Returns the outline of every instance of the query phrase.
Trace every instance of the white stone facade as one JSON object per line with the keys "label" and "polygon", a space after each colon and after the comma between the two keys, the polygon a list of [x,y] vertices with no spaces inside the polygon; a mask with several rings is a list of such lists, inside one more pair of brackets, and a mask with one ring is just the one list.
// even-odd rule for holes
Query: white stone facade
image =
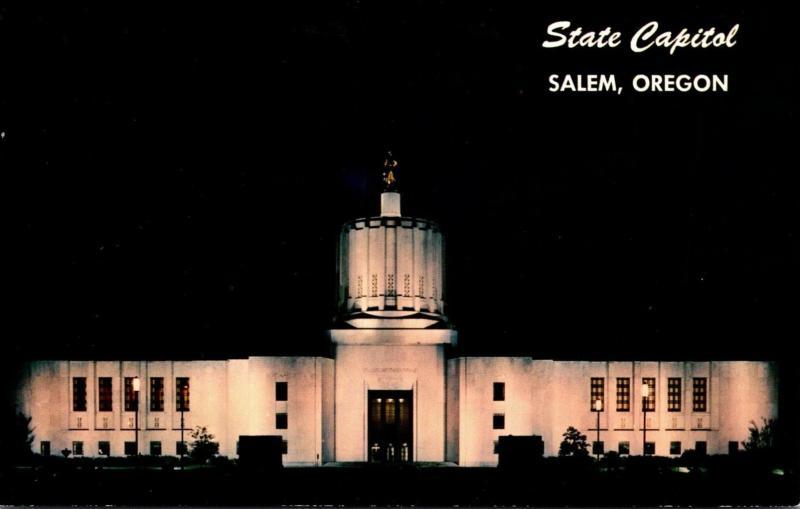
{"label": "white stone facade", "polygon": [[[592,411],[593,400],[601,398],[600,439],[606,449],[642,455],[644,434],[641,391],[646,380],[656,389],[647,418],[646,435],[656,455],[668,455],[703,446],[709,454],[726,453],[731,443],[746,439],[750,422],[777,417],[777,369],[773,363],[750,361],[660,362],[600,362],[543,360],[526,357],[447,357],[448,348],[457,344],[457,335],[444,314],[444,240],[436,224],[400,215],[400,195],[393,192],[382,195],[382,216],[351,221],[343,228],[339,252],[339,318],[330,335],[334,348],[334,357],[254,357],[225,360],[183,361],[88,361],[44,360],[27,363],[18,391],[19,410],[31,416],[35,434],[34,451],[59,454],[62,449],[97,457],[104,446],[113,457],[126,454],[126,442],[137,442],[142,454],[178,455],[182,419],[186,441],[192,427],[205,425],[219,443],[222,456],[236,457],[239,435],[280,435],[285,442],[284,465],[320,465],[328,462],[369,462],[377,417],[382,425],[403,422],[408,458],[420,462],[450,462],[464,466],[496,466],[495,443],[501,435],[541,435],[548,455],[557,455],[562,433],[571,425],[596,440],[598,412]],[[379,394],[408,399],[401,416],[375,405]],[[178,381],[188,384],[188,407],[179,412]],[[139,404],[136,410],[131,393],[134,378],[139,380]]]}

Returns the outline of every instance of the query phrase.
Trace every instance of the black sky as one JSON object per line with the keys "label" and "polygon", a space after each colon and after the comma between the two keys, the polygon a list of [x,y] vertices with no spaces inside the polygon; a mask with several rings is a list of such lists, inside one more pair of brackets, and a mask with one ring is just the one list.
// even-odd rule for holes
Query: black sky
{"label": "black sky", "polygon": [[[52,10],[0,9],[0,122],[3,201],[9,206],[6,340],[15,357],[219,357],[248,354],[321,352],[333,312],[335,243],[342,221],[378,212],[380,166],[385,149],[393,150],[399,161],[404,213],[438,220],[448,237],[448,312],[461,333],[462,352],[586,358],[782,358],[798,335],[797,314],[797,65],[791,20],[763,2],[710,7],[644,9],[513,6],[492,2],[349,2],[260,7],[56,8]],[[684,51],[670,57],[660,50],[635,55],[626,49],[541,49],[547,23],[563,18],[596,31],[610,25],[627,36],[650,19],[672,29],[742,24],[736,48]],[[726,94],[559,95],[546,92],[548,74],[614,73],[625,86],[635,73],[729,73],[732,90]]]}

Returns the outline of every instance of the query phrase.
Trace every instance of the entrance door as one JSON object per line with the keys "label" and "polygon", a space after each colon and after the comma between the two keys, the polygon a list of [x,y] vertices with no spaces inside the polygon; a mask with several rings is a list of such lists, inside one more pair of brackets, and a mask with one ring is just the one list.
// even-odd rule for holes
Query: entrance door
{"label": "entrance door", "polygon": [[370,462],[389,463],[400,463],[413,461],[412,453],[413,445],[412,425],[413,391],[374,391],[370,390],[368,394],[369,421],[368,432],[368,457]]}

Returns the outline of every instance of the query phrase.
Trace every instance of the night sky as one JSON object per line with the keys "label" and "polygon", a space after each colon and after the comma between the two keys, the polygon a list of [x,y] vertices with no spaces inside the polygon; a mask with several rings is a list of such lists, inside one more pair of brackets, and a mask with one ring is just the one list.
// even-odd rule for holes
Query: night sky
{"label": "night sky", "polygon": [[[762,2],[668,10],[511,6],[499,2],[346,2],[249,7],[0,9],[0,164],[6,213],[5,346],[9,358],[214,358],[254,354],[327,352],[324,333],[334,315],[335,241],[344,220],[378,213],[381,165],[386,149],[397,156],[404,214],[438,220],[447,235],[447,302],[465,354],[521,354],[547,358],[786,358],[798,336],[798,293],[797,60],[791,18]],[[742,25],[735,48],[633,54],[627,49],[541,49],[547,25],[562,18],[596,31],[611,25],[627,37],[646,21],[657,20],[666,28]],[[635,94],[629,79],[639,73],[729,73],[731,89],[727,94]],[[622,95],[549,93],[546,78],[551,73],[614,73],[627,89]]]}

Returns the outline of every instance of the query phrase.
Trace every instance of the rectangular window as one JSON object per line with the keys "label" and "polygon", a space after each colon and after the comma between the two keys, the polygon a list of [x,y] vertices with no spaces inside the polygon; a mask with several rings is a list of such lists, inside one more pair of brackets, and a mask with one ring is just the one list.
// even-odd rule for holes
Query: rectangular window
{"label": "rectangular window", "polygon": [[138,392],[134,391],[134,377],[124,377],[124,408],[126,412],[131,412],[135,411],[138,405]]}
{"label": "rectangular window", "polygon": [[738,453],[739,449],[739,442],[735,441],[729,441],[728,446],[728,454],[732,455]]}
{"label": "rectangular window", "polygon": [[593,441],[592,444],[592,453],[593,455],[597,455],[604,454],[604,442],[602,441]]}
{"label": "rectangular window", "polygon": [[288,401],[288,382],[284,381],[280,381],[275,383],[275,397],[276,401]]}
{"label": "rectangular window", "polygon": [[656,408],[656,389],[655,378],[643,378],[642,381],[643,385],[647,384],[648,388],[648,394],[647,398],[643,401],[645,410],[648,412],[654,412]]}
{"label": "rectangular window", "polygon": [[152,377],[150,380],[150,411],[164,411],[164,379],[161,377]]}
{"label": "rectangular window", "polygon": [[630,412],[630,378],[624,377],[626,378],[617,378],[616,401],[617,412]]}
{"label": "rectangular window", "polygon": [[106,456],[106,457],[110,456],[110,442],[108,441],[101,441],[99,442],[98,443],[98,454],[102,456]]}
{"label": "rectangular window", "polygon": [[[188,452],[187,446],[185,442],[177,441],[175,451],[176,449],[176,455],[186,455]],[[238,440],[237,443],[238,445]],[[238,450],[237,453],[238,455]]]}
{"label": "rectangular window", "polygon": [[505,401],[505,383],[501,382],[493,382],[493,401]]}
{"label": "rectangular window", "polygon": [[84,452],[83,447],[83,442],[81,441],[73,441],[72,446],[72,452],[74,456],[83,456]]}
{"label": "rectangular window", "polygon": [[671,442],[670,443],[670,455],[680,455],[681,453],[681,442],[679,441],[673,441]]}
{"label": "rectangular window", "polygon": [[162,454],[162,450],[161,443],[160,441],[151,441],[150,444],[150,455],[153,456],[159,456]]}
{"label": "rectangular window", "polygon": [[282,454],[288,454],[288,441],[286,440],[282,440]]}
{"label": "rectangular window", "polygon": [[493,429],[498,429],[500,430],[505,429],[505,418],[504,414],[494,414],[493,417]]}
{"label": "rectangular window", "polygon": [[132,441],[128,441],[124,442],[124,454],[128,456],[133,456],[137,454],[136,442]]}
{"label": "rectangular window", "polygon": [[288,429],[288,414],[286,413],[277,413],[276,416],[276,429]]}
{"label": "rectangular window", "polygon": [[112,377],[100,377],[98,380],[98,411],[103,412],[108,412],[112,411],[112,402],[113,398],[112,387]]}
{"label": "rectangular window", "polygon": [[700,455],[706,455],[707,453],[707,442],[705,441],[697,441],[695,447],[695,451]]}
{"label": "rectangular window", "polygon": [[681,412],[681,378],[668,378],[668,412]]}
{"label": "rectangular window", "polygon": [[618,454],[621,455],[629,455],[630,453],[630,445],[629,441],[620,441],[618,447]]}
{"label": "rectangular window", "polygon": [[600,411],[604,410],[604,378],[596,378],[592,377],[591,380],[591,392],[590,411],[597,411],[595,407],[595,401],[600,401]]}
{"label": "rectangular window", "polygon": [[40,452],[42,456],[50,456],[50,442],[48,441],[42,441],[40,444]]}
{"label": "rectangular window", "polygon": [[707,379],[703,377],[704,378],[693,378],[693,412],[707,412]]}
{"label": "rectangular window", "polygon": [[188,377],[176,377],[176,412],[188,412],[190,407],[189,406],[190,389]]}
{"label": "rectangular window", "polygon": [[86,392],[86,377],[73,377],[72,389],[73,401],[73,411],[80,412],[86,411],[86,403],[87,399]]}
{"label": "rectangular window", "polygon": [[648,455],[655,455],[655,443],[653,442],[646,442],[645,445],[645,454]]}

